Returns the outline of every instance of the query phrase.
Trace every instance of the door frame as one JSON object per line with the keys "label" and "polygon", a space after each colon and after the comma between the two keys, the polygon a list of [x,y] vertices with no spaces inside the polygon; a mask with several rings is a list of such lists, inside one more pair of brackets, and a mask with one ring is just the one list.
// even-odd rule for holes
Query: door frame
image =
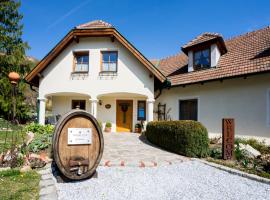
{"label": "door frame", "polygon": [[116,119],[115,117],[116,121],[116,132],[118,132],[117,129],[118,128],[117,121],[117,109],[119,101],[124,101],[131,102],[131,107],[132,105],[131,112],[131,123],[130,132],[134,131],[133,130],[133,111],[134,107],[133,109],[134,105],[133,107],[134,100],[132,99],[116,99]]}

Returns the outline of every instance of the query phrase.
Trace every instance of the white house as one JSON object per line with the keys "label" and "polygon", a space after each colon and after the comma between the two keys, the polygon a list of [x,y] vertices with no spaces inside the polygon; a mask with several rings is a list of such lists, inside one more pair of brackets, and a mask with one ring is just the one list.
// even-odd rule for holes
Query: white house
{"label": "white house", "polygon": [[113,27],[108,23],[101,21],[94,21],[76,27],[67,34],[56,46],[33,70],[26,78],[30,83],[39,87],[39,123],[44,124],[45,120],[45,102],[46,98],[52,98],[52,111],[54,115],[62,115],[67,112],[78,107],[87,110],[103,123],[112,122],[112,131],[133,131],[135,124],[139,121],[153,121],[154,93],[154,82],[164,82],[167,78]]}
{"label": "white house", "polygon": [[79,108],[91,112],[96,118],[104,123],[111,122],[113,126],[111,130],[123,132],[133,131],[135,124],[140,121],[189,119],[201,121],[206,127],[211,135],[221,134],[221,119],[229,117],[235,119],[237,135],[246,136],[254,136],[267,139],[270,137],[270,28],[268,27],[224,41],[221,35],[214,33],[204,33],[182,47],[183,53],[151,62],[146,58],[111,25],[102,21],[93,21],[76,27],[68,33],[26,77],[26,81],[35,86],[39,87],[39,123],[44,124],[45,120],[45,102],[47,98],[52,99],[52,111],[54,115],[62,115],[72,109]]}

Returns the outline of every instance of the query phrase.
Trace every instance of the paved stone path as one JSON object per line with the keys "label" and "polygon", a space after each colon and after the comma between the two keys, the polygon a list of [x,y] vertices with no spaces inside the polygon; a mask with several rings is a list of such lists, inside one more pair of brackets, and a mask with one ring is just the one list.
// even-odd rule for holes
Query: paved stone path
{"label": "paved stone path", "polygon": [[119,166],[142,167],[153,167],[165,165],[169,165],[175,163],[177,163],[190,160],[190,159],[164,150],[150,143],[146,140],[145,136],[135,133],[105,133],[103,134],[104,138],[104,151],[100,166],[116,167]]}

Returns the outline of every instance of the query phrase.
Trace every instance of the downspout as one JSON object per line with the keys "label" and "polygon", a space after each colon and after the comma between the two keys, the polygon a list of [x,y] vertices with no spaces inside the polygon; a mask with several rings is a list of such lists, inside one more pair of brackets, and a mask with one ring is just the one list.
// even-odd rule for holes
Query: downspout
{"label": "downspout", "polygon": [[162,93],[162,90],[165,89],[170,89],[171,87],[171,83],[167,78],[161,85],[161,87],[159,87],[159,92],[155,97],[154,96],[155,100],[159,98]]}

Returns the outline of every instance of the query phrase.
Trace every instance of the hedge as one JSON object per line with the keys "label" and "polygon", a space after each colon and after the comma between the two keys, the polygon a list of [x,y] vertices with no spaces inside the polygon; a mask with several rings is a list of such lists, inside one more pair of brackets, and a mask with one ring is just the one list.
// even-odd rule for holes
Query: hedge
{"label": "hedge", "polygon": [[179,121],[168,121],[148,122],[146,129],[146,136],[149,141],[163,148],[182,155],[190,157],[206,157],[208,153],[208,145],[209,143],[208,138],[208,134],[207,130],[200,122],[188,120],[183,120]]}

